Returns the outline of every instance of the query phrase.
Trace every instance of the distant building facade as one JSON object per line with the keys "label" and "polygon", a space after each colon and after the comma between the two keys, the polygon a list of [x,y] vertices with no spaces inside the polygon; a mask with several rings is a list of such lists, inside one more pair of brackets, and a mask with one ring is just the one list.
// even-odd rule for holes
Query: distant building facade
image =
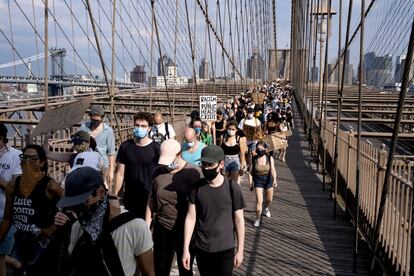
{"label": "distant building facade", "polygon": [[199,67],[199,78],[202,79],[209,79],[209,63],[203,58]]}
{"label": "distant building facade", "polygon": [[145,65],[136,65],[132,71],[131,70],[130,77],[130,81],[132,82],[141,83],[145,83],[146,81],[146,76]]}
{"label": "distant building facade", "polygon": [[[168,62],[164,67],[166,71],[166,81],[168,86],[180,86],[187,85],[188,83],[188,78],[184,77],[181,77],[177,76],[177,66],[173,63],[171,59],[170,58]],[[163,75],[159,76],[150,77],[148,83],[152,86],[161,87],[165,86],[165,80]]]}
{"label": "distant building facade", "polygon": [[258,49],[254,49],[252,56],[247,60],[247,77],[251,79],[262,80],[266,79],[265,78],[264,73],[264,59],[260,56],[259,51]]}

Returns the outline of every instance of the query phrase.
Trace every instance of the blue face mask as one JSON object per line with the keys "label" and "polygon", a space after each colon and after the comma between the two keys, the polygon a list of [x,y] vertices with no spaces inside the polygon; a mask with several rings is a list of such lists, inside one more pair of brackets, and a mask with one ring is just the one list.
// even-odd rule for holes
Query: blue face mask
{"label": "blue face mask", "polygon": [[201,131],[201,128],[194,128],[194,129],[198,135]]}
{"label": "blue face mask", "polygon": [[148,134],[148,133],[147,129],[136,127],[135,127],[133,131],[134,137],[140,139],[141,139],[147,136]]}

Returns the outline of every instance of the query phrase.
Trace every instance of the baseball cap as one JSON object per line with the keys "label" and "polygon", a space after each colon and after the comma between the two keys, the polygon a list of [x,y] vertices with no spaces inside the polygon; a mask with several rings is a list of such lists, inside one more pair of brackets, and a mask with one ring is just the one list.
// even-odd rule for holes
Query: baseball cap
{"label": "baseball cap", "polygon": [[6,126],[2,123],[0,123],[0,136],[6,138],[7,138],[7,135],[8,131]]}
{"label": "baseball cap", "polygon": [[82,167],[90,167],[100,172],[101,168],[100,156],[98,152],[91,151],[87,151],[85,152],[81,152],[77,154],[74,160],[72,169],[70,170],[73,171]]}
{"label": "baseball cap", "polygon": [[90,135],[87,131],[81,130],[79,130],[73,135],[70,141],[72,143],[77,144],[81,144],[83,142],[90,142]]}
{"label": "baseball cap", "polygon": [[92,168],[88,167],[81,167],[75,170],[74,170],[67,175],[65,181],[65,189],[64,194],[58,202],[56,206],[60,208],[75,206],[85,202],[88,198],[96,189],[104,184],[103,178],[98,171]]}
{"label": "baseball cap", "polygon": [[200,161],[210,163],[214,163],[219,162],[224,160],[224,153],[223,149],[219,146],[215,145],[209,145],[202,149]]}
{"label": "baseball cap", "polygon": [[91,107],[90,114],[91,116],[94,115],[104,116],[105,114],[105,113],[102,107],[100,106],[95,105]]}
{"label": "baseball cap", "polygon": [[169,165],[173,162],[177,155],[181,150],[181,146],[179,142],[173,139],[167,139],[161,144],[160,151],[160,156],[158,164],[165,165]]}
{"label": "baseball cap", "polygon": [[254,113],[254,111],[255,113],[254,108],[250,107],[247,109],[247,113]]}

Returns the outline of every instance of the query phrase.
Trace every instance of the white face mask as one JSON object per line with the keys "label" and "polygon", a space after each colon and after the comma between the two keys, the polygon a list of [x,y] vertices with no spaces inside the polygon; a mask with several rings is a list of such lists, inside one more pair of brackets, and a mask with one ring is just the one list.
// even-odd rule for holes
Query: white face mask
{"label": "white face mask", "polygon": [[187,144],[189,147],[193,147],[195,145],[195,141],[189,143],[188,141]]}
{"label": "white face mask", "polygon": [[227,134],[230,136],[234,136],[236,134],[236,130],[227,130]]}
{"label": "white face mask", "polygon": [[247,117],[247,119],[253,119],[253,114],[248,114]]}

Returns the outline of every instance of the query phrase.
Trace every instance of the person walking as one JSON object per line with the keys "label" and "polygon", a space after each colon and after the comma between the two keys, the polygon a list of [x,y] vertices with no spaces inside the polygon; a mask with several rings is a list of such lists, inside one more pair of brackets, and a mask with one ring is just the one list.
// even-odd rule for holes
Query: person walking
{"label": "person walking", "polygon": [[[214,145],[203,148],[201,156],[203,178],[196,182],[189,195],[189,206],[185,222],[184,235],[184,245],[182,261],[185,268],[189,270],[191,265],[190,250],[190,242],[194,232],[194,250],[198,268],[201,276],[230,276],[233,272],[233,268],[239,267],[243,261],[244,241],[244,236],[245,232],[243,211],[245,204],[240,186],[236,182],[227,180],[220,172],[224,167],[224,153],[221,147]],[[235,237],[236,235],[237,245],[235,250]]]}
{"label": "person walking", "polygon": [[244,135],[242,131],[237,129],[238,124],[236,120],[232,120],[227,123],[227,132],[223,136],[222,142],[221,146],[223,150],[225,155],[224,164],[225,164],[224,168],[225,176],[233,181],[238,183],[239,177],[246,168],[245,154],[246,148],[246,140]]}
{"label": "person walking", "polygon": [[[184,228],[184,223],[188,208],[188,194],[193,184],[200,179],[201,172],[181,158],[181,147],[180,143],[174,140],[166,140],[161,145],[161,152],[159,162],[153,176],[153,187],[151,195],[148,202],[148,206],[146,216],[146,221],[149,227],[154,219],[153,227],[154,255],[155,272],[157,276],[166,276],[170,275],[171,266],[176,253],[177,257],[177,261],[182,259],[184,238],[183,236]],[[193,275],[192,269],[186,271],[180,260],[178,264],[179,275]]]}
{"label": "person walking", "polygon": [[[92,275],[105,275],[134,276],[138,270],[143,276],[155,276],[154,270],[151,233],[144,220],[137,218],[132,214],[121,210],[117,200],[108,194],[101,175],[91,167],[79,167],[67,175],[65,189],[65,194],[56,205],[65,212],[58,212],[54,218],[55,224],[59,227],[70,225],[70,242],[68,248],[69,258],[62,261],[62,270],[58,275],[71,275],[75,276]],[[71,218],[75,221],[70,224]],[[117,203],[111,203],[114,199]]]}
{"label": "person walking", "polygon": [[251,191],[255,190],[256,198],[256,219],[253,224],[256,228],[260,225],[263,205],[263,191],[266,197],[266,202],[265,206],[264,213],[266,217],[271,217],[269,208],[273,198],[273,191],[277,186],[276,176],[276,171],[274,163],[274,159],[267,153],[266,149],[266,145],[263,141],[259,141],[256,146],[256,156],[253,158],[251,170],[250,169],[248,180]]}
{"label": "person walking", "polygon": [[201,153],[202,149],[206,146],[203,142],[197,140],[196,131],[192,128],[188,127],[185,129],[184,136],[185,141],[182,145],[182,158],[187,162],[193,165],[198,166],[200,162]]}
{"label": "person walking", "polygon": [[89,114],[90,120],[81,124],[80,130],[86,131],[95,139],[96,143],[96,149],[102,156],[104,161],[103,166],[108,169],[107,177],[106,181],[109,186],[112,186],[114,181],[115,163],[115,156],[116,152],[115,143],[115,138],[113,129],[107,124],[103,122],[105,116],[105,112],[101,106],[93,105],[91,109]]}
{"label": "person walking", "polygon": [[22,171],[22,175],[16,178],[14,182],[7,185],[6,192],[6,205],[4,214],[4,218],[0,226],[0,242],[2,242],[10,228],[12,224],[16,229],[14,237],[15,241],[12,252],[12,256],[21,263],[20,269],[16,270],[14,275],[44,275],[47,268],[39,264],[43,254],[55,232],[54,217],[57,211],[56,204],[63,192],[61,186],[53,179],[49,177],[47,173],[48,167],[46,154],[42,147],[37,145],[27,145],[23,150],[20,156]]}
{"label": "person walking", "polygon": [[160,112],[156,112],[154,115],[154,123],[151,127],[151,129],[149,133],[149,137],[154,141],[160,144],[166,140],[169,139],[175,139],[176,134],[172,125],[171,125],[167,122],[164,121],[163,114]]}
{"label": "person walking", "polygon": [[128,140],[121,144],[117,157],[117,167],[114,194],[118,195],[125,181],[123,197],[123,201],[125,208],[140,218],[145,218],[145,215],[149,194],[152,189],[152,176],[158,163],[160,151],[160,145],[149,138],[148,133],[153,122],[152,115],[146,112],[138,112],[134,117],[134,128],[133,132],[134,138]]}
{"label": "person walking", "polygon": [[[4,124],[0,124],[0,222],[3,222],[6,200],[6,190],[9,184],[14,182],[18,176],[20,176],[22,172],[21,170],[20,157],[21,151],[12,147],[8,143],[7,135],[8,131],[7,128]],[[7,255],[10,255],[14,241],[14,237],[13,237],[15,230],[13,225],[9,231],[8,231],[4,240],[0,244],[0,276],[6,276],[6,262],[10,260]]]}

